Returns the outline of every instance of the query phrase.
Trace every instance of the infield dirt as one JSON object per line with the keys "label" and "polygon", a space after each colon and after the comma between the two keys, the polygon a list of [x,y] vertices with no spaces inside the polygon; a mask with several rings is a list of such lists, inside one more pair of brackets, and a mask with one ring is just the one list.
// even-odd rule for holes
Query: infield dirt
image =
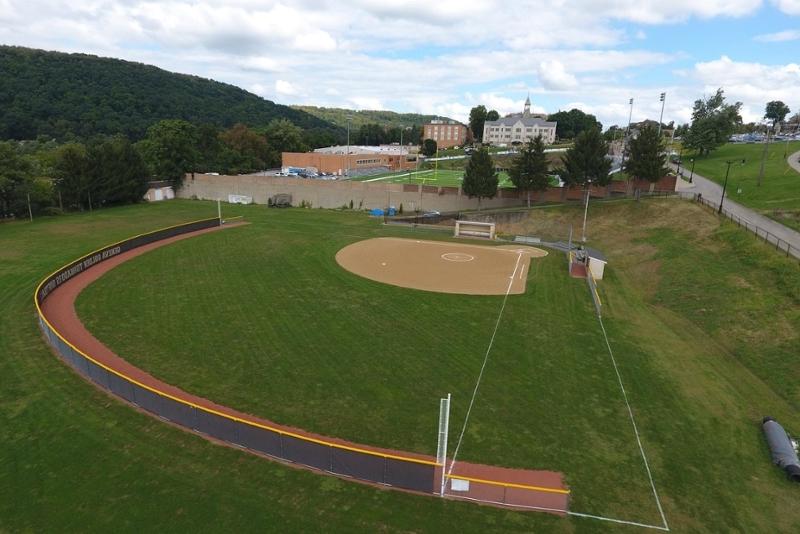
{"label": "infield dirt", "polygon": [[356,242],[341,249],[336,255],[336,262],[346,270],[368,279],[397,286],[435,292],[474,295],[492,295],[521,294],[525,292],[528,269],[531,259],[546,256],[547,252],[537,248],[517,245],[492,246],[396,238],[376,238]]}

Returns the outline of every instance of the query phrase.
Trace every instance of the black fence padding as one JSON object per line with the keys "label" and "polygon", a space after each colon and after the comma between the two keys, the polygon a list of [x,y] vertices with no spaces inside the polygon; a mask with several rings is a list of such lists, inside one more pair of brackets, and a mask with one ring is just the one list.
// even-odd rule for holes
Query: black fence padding
{"label": "black fence padding", "polygon": [[162,397],[150,391],[135,385],[134,390],[135,403],[143,409],[157,415],[161,415],[161,401]]}
{"label": "black fence padding", "polygon": [[428,493],[433,493],[434,465],[421,464],[399,460],[391,459],[387,459],[386,483],[393,486],[416,491]]}
{"label": "black fence padding", "polygon": [[161,410],[160,414],[165,418],[173,422],[191,429],[195,429],[196,419],[196,410],[191,406],[178,402],[164,396],[161,401]]}
{"label": "black fence padding", "polygon": [[232,443],[238,443],[238,437],[237,426],[240,426],[237,422],[200,410],[196,410],[195,429],[215,438]]}
{"label": "black fence padding", "polygon": [[88,370],[88,374],[92,381],[96,383],[106,389],[108,389],[108,372],[103,368],[92,362],[87,361]]}
{"label": "black fence padding", "polygon": [[130,402],[134,402],[133,386],[131,383],[113,373],[108,374],[109,389],[116,395]]}
{"label": "black fence padding", "polygon": [[249,449],[276,457],[281,457],[281,439],[278,433],[242,423],[239,425],[238,434],[238,443],[243,446]]}
{"label": "black fence padding", "polygon": [[370,455],[343,449],[333,448],[333,463],[331,471],[335,473],[363,480],[379,483],[384,483],[386,467],[386,459],[382,457]]}
{"label": "black fence padding", "polygon": [[330,470],[331,466],[331,447],[329,446],[307,441],[284,435],[283,438],[283,458],[293,462],[316,468],[323,470]]}

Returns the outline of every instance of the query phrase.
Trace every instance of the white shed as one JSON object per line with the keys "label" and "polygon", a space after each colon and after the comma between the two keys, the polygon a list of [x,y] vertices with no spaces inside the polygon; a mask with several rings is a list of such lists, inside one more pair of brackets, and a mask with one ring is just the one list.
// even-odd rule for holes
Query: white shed
{"label": "white shed", "polygon": [[144,199],[151,202],[171,199],[175,198],[174,190],[170,184],[166,181],[148,182],[148,189],[144,197]]}
{"label": "white shed", "polygon": [[594,279],[599,280],[603,279],[604,271],[606,265],[608,261],[606,257],[600,252],[594,249],[586,248],[586,251],[588,259],[588,267],[591,272]]}

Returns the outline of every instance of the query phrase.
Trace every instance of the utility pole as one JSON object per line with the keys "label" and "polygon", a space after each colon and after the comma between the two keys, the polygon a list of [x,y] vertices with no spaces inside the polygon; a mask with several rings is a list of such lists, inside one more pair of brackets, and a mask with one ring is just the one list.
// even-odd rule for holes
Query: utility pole
{"label": "utility pole", "polygon": [[770,137],[770,125],[768,122],[766,130],[766,139],[764,145],[758,178],[757,182],[757,186],[761,187],[764,173],[765,161],[767,156],[768,148]]}
{"label": "utility pole", "polygon": [[585,243],[586,241],[586,228],[587,222],[588,208],[590,193],[591,180],[587,180],[586,185],[585,212],[584,210],[582,233],[582,242]]}
{"label": "utility pole", "polygon": [[662,104],[660,117],[659,122],[658,130],[659,138],[660,138],[662,128],[663,116],[665,101],[666,94],[667,93],[663,92],[660,95],[660,101]]}
{"label": "utility pole", "polygon": [[723,204],[724,199],[727,186],[730,168],[733,163],[739,162],[743,165],[747,160],[744,159],[740,160],[730,160],[726,161],[727,166],[725,178],[723,188],[722,194],[719,205],[718,214],[722,214]]}
{"label": "utility pole", "polygon": [[350,126],[352,118],[352,115],[347,115],[347,140],[346,159],[346,163],[345,176],[349,176],[349,168],[350,134]]}

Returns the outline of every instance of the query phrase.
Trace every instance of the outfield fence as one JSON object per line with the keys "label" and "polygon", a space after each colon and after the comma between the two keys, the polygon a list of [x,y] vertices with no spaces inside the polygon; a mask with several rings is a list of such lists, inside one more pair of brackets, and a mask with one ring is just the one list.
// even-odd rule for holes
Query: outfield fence
{"label": "outfield fence", "polygon": [[436,469],[442,465],[435,461],[396,454],[287,430],[259,419],[205,402],[154,379],[133,378],[106,360],[84,353],[54,328],[42,311],[42,304],[62,285],[79,274],[104,261],[141,246],[169,238],[222,225],[220,219],[212,218],[179,225],[136,236],[102,248],[65,265],[44,279],[37,288],[34,297],[40,326],[49,344],[76,371],[110,393],[150,413],[183,427],[222,441],[279,459],[349,478],[425,493],[433,493]]}

